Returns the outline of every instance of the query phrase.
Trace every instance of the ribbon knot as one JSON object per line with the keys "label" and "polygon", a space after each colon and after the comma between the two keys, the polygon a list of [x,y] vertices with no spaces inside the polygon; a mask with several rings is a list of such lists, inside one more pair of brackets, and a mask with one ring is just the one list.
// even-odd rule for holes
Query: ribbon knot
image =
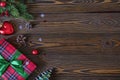
{"label": "ribbon knot", "polygon": [[23,67],[22,62],[21,60],[14,59],[10,61],[6,61],[0,54],[0,76],[4,73],[9,66],[13,66],[11,67],[13,68],[20,74],[22,74],[24,71]]}

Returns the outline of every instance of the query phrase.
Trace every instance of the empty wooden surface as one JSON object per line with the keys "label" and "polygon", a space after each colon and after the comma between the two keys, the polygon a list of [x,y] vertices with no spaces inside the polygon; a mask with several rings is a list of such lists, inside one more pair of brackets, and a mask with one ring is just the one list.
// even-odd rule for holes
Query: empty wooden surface
{"label": "empty wooden surface", "polygon": [[[29,12],[33,14],[36,18],[30,22],[35,26],[30,30],[18,30],[14,35],[10,36],[2,36],[8,39],[14,46],[18,45],[15,40],[16,36],[20,34],[25,34],[29,39],[28,40],[29,47],[25,47],[21,48],[17,47],[21,51],[27,55],[30,59],[36,63],[38,67],[34,73],[32,74],[28,80],[32,80],[38,73],[50,67],[55,67],[56,71],[51,80],[120,80],[120,12],[120,0],[35,0],[34,4],[33,2],[28,4],[28,8]],[[31,50],[35,48],[36,50],[36,48],[40,50],[42,54],[38,55],[31,55]],[[19,20],[13,20],[14,24],[16,24],[16,26],[19,26]],[[44,18],[41,18],[40,15],[42,13],[46,14]],[[42,42],[38,41],[39,38],[42,38],[44,40]]]}

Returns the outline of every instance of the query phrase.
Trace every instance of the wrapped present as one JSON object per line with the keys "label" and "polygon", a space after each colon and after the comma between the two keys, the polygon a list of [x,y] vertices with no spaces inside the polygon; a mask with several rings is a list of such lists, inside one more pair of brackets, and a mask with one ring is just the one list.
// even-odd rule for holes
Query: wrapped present
{"label": "wrapped present", "polygon": [[27,58],[13,46],[4,39],[1,39],[0,42],[0,75],[3,80],[26,80],[29,75],[35,70],[36,66],[36,65]]}

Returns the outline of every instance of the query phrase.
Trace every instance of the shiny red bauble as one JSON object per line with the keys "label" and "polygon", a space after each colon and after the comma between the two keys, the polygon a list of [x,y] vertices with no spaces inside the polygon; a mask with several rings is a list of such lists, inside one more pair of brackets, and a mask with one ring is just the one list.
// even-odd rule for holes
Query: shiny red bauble
{"label": "shiny red bauble", "polygon": [[14,29],[12,24],[8,21],[5,21],[0,29],[0,34],[7,35],[13,34],[14,33]]}
{"label": "shiny red bauble", "polygon": [[35,55],[39,54],[38,50],[34,49],[33,51],[32,49],[32,54]]}
{"label": "shiny red bauble", "polygon": [[3,2],[0,2],[0,7],[6,7],[6,5],[7,5],[5,1],[1,1]]}

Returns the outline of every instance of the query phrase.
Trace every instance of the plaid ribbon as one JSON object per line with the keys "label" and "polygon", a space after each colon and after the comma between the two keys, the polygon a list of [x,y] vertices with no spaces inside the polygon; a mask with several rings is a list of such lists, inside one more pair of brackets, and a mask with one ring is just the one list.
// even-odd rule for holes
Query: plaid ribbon
{"label": "plaid ribbon", "polygon": [[[24,80],[35,70],[36,66],[36,65],[27,58],[13,46],[4,39],[1,39],[0,42],[0,54],[5,60],[10,61],[14,58],[22,61],[23,63],[23,67],[25,75],[26,76],[21,75],[11,66],[10,65],[2,75],[1,78],[4,80]],[[17,57],[14,56],[16,53],[20,55]]]}

